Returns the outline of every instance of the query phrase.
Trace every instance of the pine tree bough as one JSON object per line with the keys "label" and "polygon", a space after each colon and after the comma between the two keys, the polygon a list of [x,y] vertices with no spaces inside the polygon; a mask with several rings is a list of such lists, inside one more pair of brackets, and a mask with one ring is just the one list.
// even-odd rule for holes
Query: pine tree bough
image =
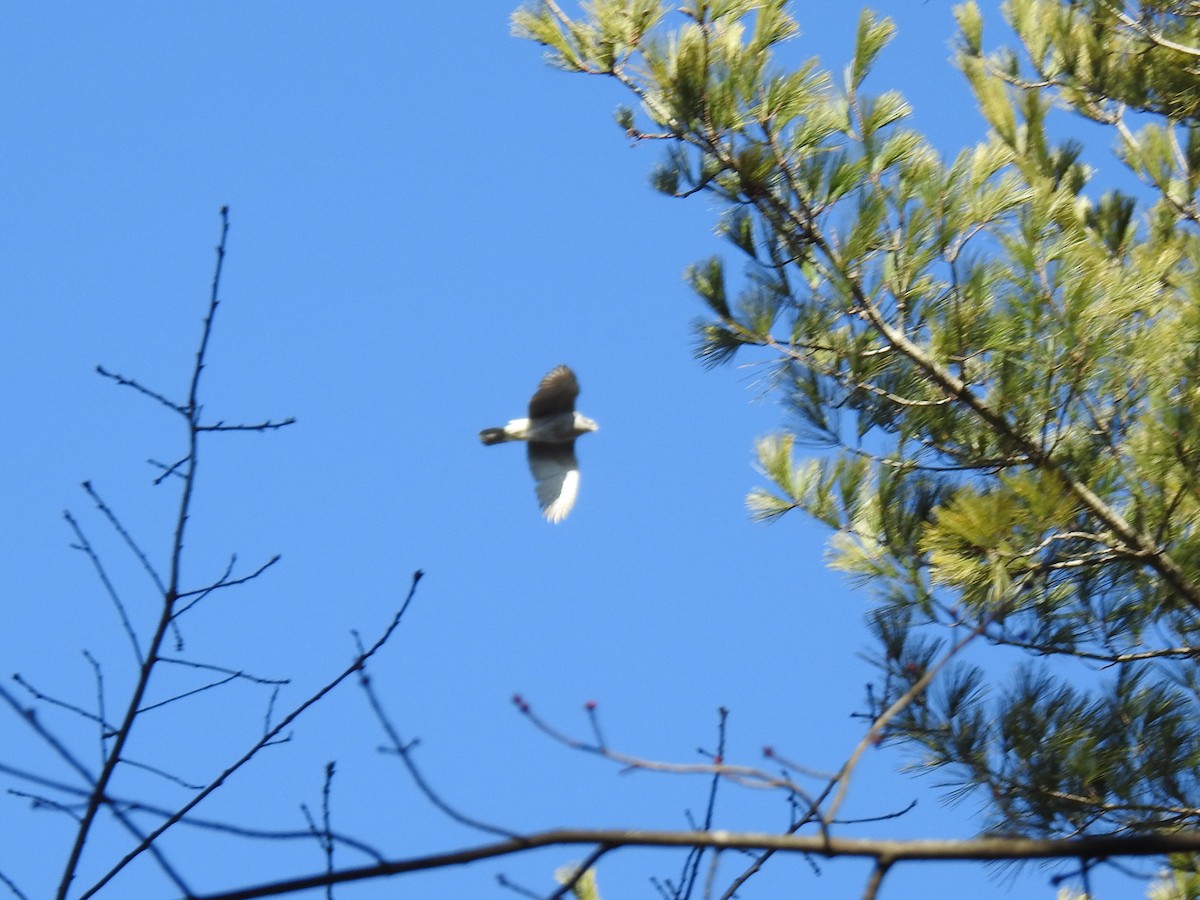
{"label": "pine tree bough", "polygon": [[[667,148],[652,183],[671,197],[706,194],[726,209],[718,227],[747,265],[743,284],[733,288],[719,256],[694,264],[686,278],[711,315],[698,329],[698,356],[711,365],[754,351],[792,417],[779,434],[759,440],[757,457],[768,484],[746,498],[752,515],[765,521],[800,509],[833,529],[831,563],[868,586],[880,600],[870,618],[882,680],[868,697],[871,738],[912,744],[957,792],[983,794],[989,829],[1035,837],[1170,834],[1200,825],[1200,405],[1200,20],[1195,1],[1011,0],[1003,8],[1021,48],[986,53],[981,10],[972,1],[957,7],[957,62],[989,130],[976,144],[946,156],[906,123],[910,109],[898,91],[867,91],[870,69],[893,35],[893,23],[866,10],[840,84],[818,61],[777,52],[800,33],[783,0],[691,0],[679,8],[650,0],[597,0],[571,16],[554,0],[535,1],[514,16],[516,32],[545,46],[551,62],[565,70],[613,78],[632,92],[638,108],[617,110],[617,123],[630,138]],[[1061,109],[1110,129],[1122,177],[1102,187],[1080,140],[1058,140]],[[991,644],[1025,653],[1029,662],[1002,677],[978,665]],[[964,631],[979,634],[969,653],[926,678]],[[792,451],[807,441],[825,452],[799,461]]]}

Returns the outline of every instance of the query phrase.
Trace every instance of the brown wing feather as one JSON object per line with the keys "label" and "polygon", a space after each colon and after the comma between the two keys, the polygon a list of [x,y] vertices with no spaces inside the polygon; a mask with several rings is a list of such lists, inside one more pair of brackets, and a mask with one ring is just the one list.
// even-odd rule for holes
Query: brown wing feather
{"label": "brown wing feather", "polygon": [[559,365],[543,378],[529,405],[529,418],[536,418],[574,411],[575,401],[579,393],[579,386],[575,375],[571,369],[564,365]]}

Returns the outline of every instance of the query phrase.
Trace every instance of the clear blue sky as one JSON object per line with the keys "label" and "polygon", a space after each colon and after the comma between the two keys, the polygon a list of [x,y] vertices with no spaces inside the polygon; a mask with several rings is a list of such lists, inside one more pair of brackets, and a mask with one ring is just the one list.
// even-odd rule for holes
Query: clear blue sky
{"label": "clear blue sky", "polygon": [[[509,3],[220,3],[6,4],[0,15],[0,194],[8,227],[0,249],[3,319],[0,360],[0,570],[5,588],[0,667],[67,701],[92,706],[96,687],[83,648],[101,661],[110,705],[133,676],[129,648],[107,599],[61,517],[70,508],[99,548],[143,634],[155,611],[148,583],[78,488],[88,478],[163,568],[176,491],[154,485],[149,459],[172,461],[183,453],[180,424],[153,404],[92,374],[97,362],[181,400],[206,301],[222,204],[233,217],[223,295],[204,388],[208,416],[234,422],[296,416],[286,432],[229,436],[204,445],[185,576],[193,587],[217,578],[234,551],[243,572],[279,552],[283,562],[254,585],[214,596],[184,622],[188,658],[294,680],[279,702],[285,709],[349,660],[354,628],[370,639],[388,620],[418,567],[428,573],[402,631],[372,668],[377,687],[432,783],[462,811],[520,831],[563,825],[680,827],[705,804],[704,780],[620,774],[611,765],[552,744],[514,712],[509,697],[519,691],[553,724],[587,738],[584,701],[596,700],[611,745],[634,756],[688,762],[713,745],[717,706],[729,707],[729,759],[754,764],[764,743],[816,768],[835,769],[860,737],[865,665],[867,596],[823,568],[825,531],[795,515],[769,528],[748,522],[742,499],[758,482],[751,447],[782,420],[753,367],[705,370],[691,358],[690,324],[702,311],[679,276],[687,264],[719,250],[711,201],[667,201],[647,187],[656,149],[630,149],[610,116],[622,96],[610,85],[549,70],[535,46],[508,37]],[[233,779],[199,812],[256,827],[304,828],[298,804],[318,805],[324,762],[337,759],[333,825],[399,858],[484,842],[431,809],[395,761],[376,752],[382,736],[352,684],[300,722],[292,738]],[[558,528],[540,519],[520,447],[481,448],[476,432],[520,413],[538,379],[560,361],[575,367],[583,387],[579,407],[602,426],[579,443],[584,482],[575,512]],[[879,2],[901,30],[873,85],[903,88],[937,145],[951,152],[984,131],[949,57],[954,20],[945,0]],[[265,696],[235,686],[149,715],[130,753],[189,782],[205,782],[261,728]],[[883,815],[920,800],[911,816],[844,834],[969,837],[973,805],[946,809],[929,783],[893,773],[901,757],[873,752],[855,782],[847,815]],[[316,845],[249,845],[177,829],[165,846],[200,891],[318,870]],[[581,855],[567,849],[339,891],[344,898],[517,896],[495,886],[495,874],[547,891],[555,867]],[[72,823],[0,794],[0,871],[40,898],[56,881]],[[858,896],[864,864],[778,859],[743,896]],[[1008,895],[1012,883],[972,866],[904,867],[890,875],[884,897],[904,900],[950,891],[982,900]],[[806,33],[788,52],[845,64],[858,6],[805,1],[793,7]],[[676,877],[678,856],[640,851],[612,856],[599,874],[605,899],[655,896],[647,877]],[[720,828],[766,830],[786,825],[784,800],[724,788],[717,811]],[[0,714],[0,758],[64,779],[67,771],[11,714]],[[169,897],[146,859],[104,896]],[[64,712],[42,715],[93,766],[95,731]],[[169,799],[183,794],[152,775],[126,771],[117,789]],[[83,872],[99,872],[124,841],[96,841]],[[1053,897],[1046,874],[1030,869],[1015,891]],[[178,673],[157,697],[196,683],[194,673]]]}

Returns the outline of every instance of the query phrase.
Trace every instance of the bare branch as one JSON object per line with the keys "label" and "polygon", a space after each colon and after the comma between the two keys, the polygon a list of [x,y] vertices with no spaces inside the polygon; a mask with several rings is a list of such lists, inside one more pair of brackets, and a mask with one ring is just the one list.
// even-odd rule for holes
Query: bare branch
{"label": "bare branch", "polygon": [[0,883],[4,884],[14,896],[20,900],[29,900],[28,896],[22,892],[12,880],[0,872]]}
{"label": "bare branch", "polygon": [[398,627],[404,614],[415,595],[416,588],[424,573],[418,570],[413,576],[407,596],[400,608],[378,639],[368,648],[357,656],[344,670],[296,707],[271,728],[241,756],[147,836],[81,895],[80,900],[86,900],[94,895],[129,863],[143,852],[166,831],[180,821],[193,809],[266,746],[272,743],[291,723],[357,671],[384,646]]}
{"label": "bare branch", "polygon": [[885,860],[889,866],[906,861],[991,861],[1074,858],[1092,859],[1116,856],[1160,856],[1170,853],[1200,853],[1200,831],[1182,831],[1170,834],[1080,837],[1067,839],[1039,839],[1008,837],[991,837],[961,840],[881,840],[716,831],[659,831],[584,829],[558,829],[440,854],[389,861],[381,864],[304,877],[196,897],[189,900],[243,900],[288,894],[320,887],[412,872],[433,870],[555,846],[603,845],[613,850],[631,847],[656,848],[704,847],[721,850],[765,850],[816,855],[829,858],[846,857]]}
{"label": "bare branch", "polygon": [[404,742],[384,710],[372,687],[364,667],[359,667],[360,684],[376,717],[391,743],[386,749],[399,757],[407,769],[417,787],[434,806],[451,819],[463,825],[490,834],[512,837],[516,834],[510,830],[499,827],[467,815],[454,808],[438,794],[424,777],[415,763],[412,752],[416,741]]}
{"label": "bare branch", "polygon": [[296,423],[296,419],[292,416],[279,421],[269,420],[256,424],[227,424],[222,421],[209,425],[197,425],[196,430],[200,432],[230,432],[239,431],[262,432],[279,429]]}
{"label": "bare branch", "polygon": [[64,517],[76,535],[77,543],[72,546],[85,554],[90,559],[105,590],[114,604],[133,649],[135,658],[140,667],[145,661],[136,632],[120,597],[108,576],[98,556],[83,532],[80,526],[69,511],[64,511]]}
{"label": "bare branch", "polygon": [[227,674],[259,684],[266,685],[285,685],[290,683],[290,679],[270,679],[249,674],[241,670],[235,670],[215,665],[181,659],[159,656],[159,662],[172,664]]}
{"label": "bare branch", "polygon": [[84,709],[76,705],[50,696],[42,692],[34,686],[18,673],[12,676],[14,681],[23,688],[35,699],[76,714],[81,717],[101,725],[103,731],[111,731],[111,726],[103,720],[102,716]]}
{"label": "bare branch", "polygon": [[96,372],[102,376],[111,379],[118,385],[130,387],[142,394],[160,403],[175,412],[187,416],[186,408],[171,401],[161,394],[142,385],[138,381],[107,370],[102,365],[96,365]]}
{"label": "bare branch", "polygon": [[[96,502],[143,562],[163,594],[163,604],[158,623],[139,669],[138,679],[130,695],[124,716],[114,735],[113,745],[95,782],[65,865],[56,895],[58,900],[66,900],[97,813],[104,801],[107,790],[141,709],[158,654],[168,629],[173,624],[175,603],[178,595],[185,531],[190,514],[192,497],[196,482],[198,439],[196,428],[199,411],[198,389],[216,310],[219,305],[219,288],[229,227],[228,208],[224,206],[221,210],[222,225],[208,309],[192,374],[187,404],[183,407],[167,404],[185,416],[188,423],[188,446],[186,468],[173,535],[168,583],[164,586],[162,581],[116,518],[93,493]],[[147,848],[157,834],[140,842],[134,855]],[[141,389],[162,402],[166,402],[162,397]],[[84,486],[91,493],[90,484]]]}
{"label": "bare branch", "polygon": [[219,589],[244,584],[258,577],[281,560],[281,555],[277,554],[252,573],[238,578],[228,578],[237,559],[235,554],[224,575],[216,582],[206,587],[189,591],[180,592],[177,596],[177,601],[189,597],[196,598],[175,611],[176,619],[181,616],[210,594]]}
{"label": "bare branch", "polygon": [[614,751],[608,748],[573,738],[555,728],[534,713],[529,703],[521,695],[515,695],[512,700],[519,712],[541,731],[556,741],[570,748],[590,753],[632,769],[679,774],[718,775],[740,785],[760,789],[786,789],[805,797],[804,789],[788,780],[758,768],[720,763],[673,763],[639,758]]}

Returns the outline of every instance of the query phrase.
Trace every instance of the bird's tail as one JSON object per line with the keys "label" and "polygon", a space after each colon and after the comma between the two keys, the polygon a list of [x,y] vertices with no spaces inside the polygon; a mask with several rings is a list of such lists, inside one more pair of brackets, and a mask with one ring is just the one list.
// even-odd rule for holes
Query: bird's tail
{"label": "bird's tail", "polygon": [[480,431],[480,438],[483,444],[490,445],[507,441],[510,439],[503,428],[488,428]]}

